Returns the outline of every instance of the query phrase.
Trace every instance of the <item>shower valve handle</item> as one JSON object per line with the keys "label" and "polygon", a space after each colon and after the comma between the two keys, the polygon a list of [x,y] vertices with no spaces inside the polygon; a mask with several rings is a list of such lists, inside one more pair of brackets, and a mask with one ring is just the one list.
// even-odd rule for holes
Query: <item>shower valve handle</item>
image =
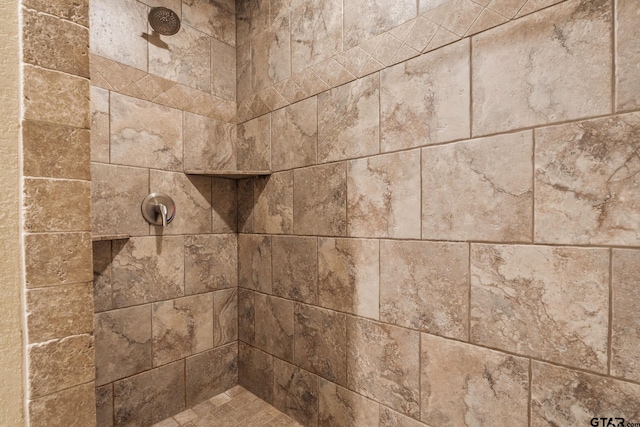
{"label": "shower valve handle", "polygon": [[159,204],[154,207],[156,213],[161,216],[162,222],[162,226],[165,227],[167,226],[167,215],[168,211],[166,205],[162,204]]}

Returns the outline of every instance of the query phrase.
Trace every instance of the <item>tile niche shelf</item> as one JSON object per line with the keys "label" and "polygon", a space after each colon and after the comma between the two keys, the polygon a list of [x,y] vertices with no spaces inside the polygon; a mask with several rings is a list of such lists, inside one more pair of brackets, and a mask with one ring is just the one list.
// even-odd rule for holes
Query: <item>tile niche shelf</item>
{"label": "tile niche shelf", "polygon": [[130,238],[130,234],[108,234],[102,235],[92,234],[91,237],[93,242],[100,241],[121,240],[126,240]]}
{"label": "tile niche shelf", "polygon": [[188,175],[201,175],[221,178],[234,179],[241,179],[262,176],[270,175],[272,171],[249,171],[227,170],[185,170],[184,173]]}

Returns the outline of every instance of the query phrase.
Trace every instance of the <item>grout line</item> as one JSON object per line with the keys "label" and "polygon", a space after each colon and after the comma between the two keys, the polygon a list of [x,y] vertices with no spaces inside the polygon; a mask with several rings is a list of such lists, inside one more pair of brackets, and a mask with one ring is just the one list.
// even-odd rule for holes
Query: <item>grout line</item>
{"label": "grout line", "polygon": [[536,241],[535,225],[536,200],[536,153],[537,149],[536,140],[536,132],[534,129],[532,132],[532,171],[531,180],[532,195],[531,228],[531,241],[534,242]]}
{"label": "grout line", "polygon": [[613,301],[613,249],[609,249],[609,278],[608,282],[609,288],[608,296],[609,300],[608,309],[608,325],[607,348],[607,374],[611,376],[612,358],[612,350],[613,342],[612,344],[613,328],[613,309],[614,311]]}
{"label": "grout line", "polygon": [[472,262],[471,255],[471,244],[469,241],[468,246],[468,267],[467,271],[468,277],[468,306],[467,313],[468,317],[467,322],[467,341],[471,344],[471,330],[472,308],[472,277],[471,260]]}
{"label": "grout line", "polygon": [[528,426],[531,426],[532,420],[531,421],[532,403],[532,360],[533,359],[529,358],[528,375],[528,402],[527,408],[528,422]]}
{"label": "grout line", "polygon": [[617,103],[618,103],[617,71],[617,64],[618,60],[617,55],[617,43],[618,21],[617,17],[618,1],[616,0],[611,0],[613,4],[612,5],[612,32],[611,36],[612,70],[612,76],[611,80],[612,88],[612,105],[611,109],[612,113],[616,113],[618,109]]}

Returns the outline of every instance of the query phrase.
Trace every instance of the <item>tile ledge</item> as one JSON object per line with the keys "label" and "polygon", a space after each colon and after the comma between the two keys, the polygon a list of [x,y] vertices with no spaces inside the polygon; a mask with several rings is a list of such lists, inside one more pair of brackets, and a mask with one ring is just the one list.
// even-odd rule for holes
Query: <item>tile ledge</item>
{"label": "tile ledge", "polygon": [[226,170],[185,170],[184,174],[191,175],[201,175],[221,178],[234,179],[241,179],[269,175],[271,174],[271,171],[248,171]]}
{"label": "tile ledge", "polygon": [[100,235],[92,234],[91,237],[93,242],[100,241],[121,240],[126,240],[132,237],[128,234],[110,234]]}

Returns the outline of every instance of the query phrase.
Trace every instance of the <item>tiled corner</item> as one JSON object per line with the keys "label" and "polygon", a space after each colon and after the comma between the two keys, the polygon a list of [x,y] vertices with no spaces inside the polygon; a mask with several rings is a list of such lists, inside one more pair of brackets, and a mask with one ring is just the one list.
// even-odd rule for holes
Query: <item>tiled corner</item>
{"label": "tiled corner", "polygon": [[271,170],[271,115],[265,115],[238,125],[238,138],[237,142],[238,158],[238,166],[239,170]]}
{"label": "tiled corner", "polygon": [[279,110],[272,112],[272,167],[274,171],[296,168],[315,164],[317,159],[318,124],[317,119],[317,97],[312,97]]}
{"label": "tiled corner", "polygon": [[302,424],[309,427],[317,427],[318,413],[318,386],[317,377],[295,366],[274,358],[274,396],[273,403],[274,407],[280,410]]}
{"label": "tiled corner", "polygon": [[255,346],[266,352],[279,358],[293,362],[294,320],[294,304],[292,301],[262,294],[256,292],[255,297]]}
{"label": "tiled corner", "polygon": [[313,237],[281,236],[272,236],[273,294],[280,297],[310,304],[317,304],[317,290],[317,239]]}
{"label": "tiled corner", "polygon": [[238,327],[239,323],[238,316],[238,292],[237,288],[233,288],[214,292],[214,321],[214,327],[213,334],[214,340],[213,345],[216,347],[234,342],[238,340]]}
{"label": "tiled corner", "polygon": [[270,236],[240,234],[238,237],[238,267],[239,287],[243,288],[256,290],[265,293],[271,293],[272,289],[272,240]]}
{"label": "tiled corner", "polygon": [[185,294],[189,295],[236,287],[237,283],[237,236],[230,234],[221,234],[219,235],[201,235],[185,236]]}
{"label": "tiled corner", "polygon": [[351,391],[326,380],[320,378],[319,383],[319,425],[332,425],[362,427],[377,425],[379,416],[379,404]]}
{"label": "tiled corner", "polygon": [[235,170],[237,166],[236,151],[236,125],[185,112],[184,113],[184,169],[190,171]]}
{"label": "tiled corner", "polygon": [[234,344],[210,350],[188,358],[186,360],[186,405],[189,407],[202,402],[231,388],[237,384],[238,380],[238,350],[235,344]]}
{"label": "tiled corner", "polygon": [[293,234],[294,226],[294,171],[285,172],[275,173],[267,177],[259,177],[254,180],[253,200],[253,232],[258,233],[281,234]]}
{"label": "tiled corner", "polygon": [[274,375],[273,356],[263,352],[255,348],[240,342],[239,345],[239,357],[238,361],[239,367],[239,384],[259,397],[267,402],[273,402],[274,382]]}

